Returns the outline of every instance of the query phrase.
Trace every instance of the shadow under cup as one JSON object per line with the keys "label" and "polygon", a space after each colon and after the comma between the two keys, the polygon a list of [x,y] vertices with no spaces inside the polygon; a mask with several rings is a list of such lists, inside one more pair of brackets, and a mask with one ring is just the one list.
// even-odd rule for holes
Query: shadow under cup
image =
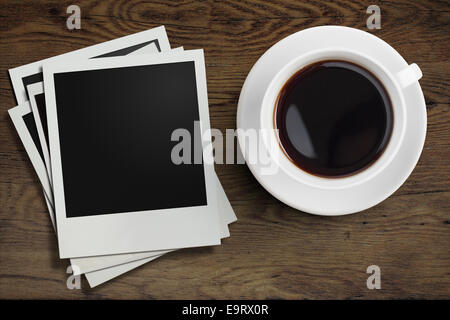
{"label": "shadow under cup", "polygon": [[341,188],[364,182],[380,172],[392,159],[398,150],[404,134],[406,117],[402,90],[395,77],[374,60],[353,52],[327,50],[300,57],[287,65],[274,77],[266,92],[261,115],[262,128],[271,129],[274,133],[274,141],[266,141],[269,153],[276,161],[281,169],[297,180],[317,188]]}

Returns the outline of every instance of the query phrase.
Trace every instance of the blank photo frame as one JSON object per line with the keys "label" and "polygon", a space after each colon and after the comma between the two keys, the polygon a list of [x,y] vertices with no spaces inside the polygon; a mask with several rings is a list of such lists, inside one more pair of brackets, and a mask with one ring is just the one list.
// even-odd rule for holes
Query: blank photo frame
{"label": "blank photo frame", "polygon": [[52,189],[44,161],[43,149],[41,145],[30,103],[27,101],[7,111],[8,112],[18,133],[24,147],[29,157],[35,171],[43,187],[46,199],[53,207],[53,194]]}
{"label": "blank photo frame", "polygon": [[[71,259],[74,274],[92,273],[94,271],[125,263],[136,260],[141,260],[144,258],[158,256],[168,251],[154,251],[152,252],[146,252],[126,254],[106,256],[83,257]],[[48,149],[44,146],[48,145],[47,140],[48,132],[46,123],[41,123],[42,119],[46,120],[46,115],[43,82],[28,85],[27,89],[37,129],[44,154]],[[221,237],[224,238],[229,236],[227,225],[237,220],[219,180],[217,178],[217,189],[219,201],[219,206],[222,223],[222,232]],[[52,222],[54,222],[54,212],[53,208],[49,207],[49,211]],[[141,54],[145,47],[129,54],[134,55]],[[97,278],[103,279],[103,272],[94,273]],[[174,52],[180,52],[184,49],[182,47],[170,50]],[[50,165],[45,163],[48,170]],[[52,171],[49,170],[50,176]]]}
{"label": "blank photo frame", "polygon": [[[166,150],[155,148],[168,129],[185,128],[187,121],[199,120],[201,124],[201,135],[210,145],[210,137],[204,133],[209,127],[209,119],[204,61],[202,49],[149,57],[137,56],[132,59],[124,57],[44,64],[44,79],[51,150],[52,169],[60,254],[61,258],[169,249],[220,244],[220,224],[217,206],[217,196],[214,189],[214,173],[212,164],[188,165],[177,168],[172,164],[160,169],[170,160]],[[107,194],[92,196],[91,192],[85,192],[83,179],[100,191]],[[166,202],[171,194],[163,196],[160,190],[173,192],[172,196],[180,199],[176,205]],[[109,207],[103,205],[102,199],[116,199],[119,193],[124,197]],[[161,113],[168,112],[167,108],[174,108],[171,117],[164,115],[164,119],[170,119],[170,124],[161,122]],[[156,193],[160,201],[145,202],[141,188],[145,190],[149,200]],[[203,158],[212,159],[212,155],[206,147],[203,151]],[[94,162],[94,168],[77,172],[77,167],[86,168]],[[101,140],[107,134],[119,134],[112,139]],[[130,173],[137,185],[127,185]],[[127,169],[136,167],[147,169],[142,172]],[[133,121],[133,127],[125,125],[129,119]],[[63,183],[66,177],[70,177],[70,184]],[[89,155],[83,155],[79,150],[88,151]],[[89,136],[79,136],[88,130]],[[141,154],[143,150],[156,153]],[[167,146],[170,135],[164,138]],[[105,100],[91,100],[94,96]],[[79,115],[85,123],[77,121]],[[80,104],[87,107],[80,111]],[[183,197],[185,192],[190,192],[189,196]],[[97,124],[102,116],[101,127]],[[182,104],[190,104],[189,109]]]}
{"label": "blank photo frame", "polygon": [[29,100],[26,87],[31,84],[43,81],[42,70],[43,63],[50,63],[70,59],[85,59],[105,57],[120,56],[126,55],[134,51],[138,51],[142,54],[160,52],[164,52],[170,50],[170,46],[164,26],[155,28],[130,35],[77,50],[39,61],[18,67],[10,69],[9,72],[17,103],[19,105]]}

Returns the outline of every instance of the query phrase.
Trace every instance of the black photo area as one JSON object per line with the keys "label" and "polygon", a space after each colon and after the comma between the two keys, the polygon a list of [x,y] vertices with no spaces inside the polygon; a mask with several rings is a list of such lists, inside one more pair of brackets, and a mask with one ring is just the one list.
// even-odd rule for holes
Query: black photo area
{"label": "black photo area", "polygon": [[[171,134],[175,129],[184,128],[191,133],[192,150],[194,150],[194,122],[199,120],[199,111],[194,62],[182,62],[177,63],[60,73],[54,75],[66,212],[66,217],[78,217],[82,216],[207,205],[204,170],[203,164],[173,164],[171,158],[172,147],[179,142],[171,142]],[[202,143],[199,136],[197,143]]]}
{"label": "black photo area", "polygon": [[33,113],[31,112],[30,112],[22,116],[22,118],[33,141],[34,145],[35,145],[42,160],[45,164],[44,160],[43,151],[39,138],[39,135],[37,129]]}
{"label": "black photo area", "polygon": [[44,93],[42,93],[34,96],[36,103],[37,108],[41,122],[44,134],[47,144],[47,146],[49,141],[48,136],[47,119],[46,110],[45,97]]}

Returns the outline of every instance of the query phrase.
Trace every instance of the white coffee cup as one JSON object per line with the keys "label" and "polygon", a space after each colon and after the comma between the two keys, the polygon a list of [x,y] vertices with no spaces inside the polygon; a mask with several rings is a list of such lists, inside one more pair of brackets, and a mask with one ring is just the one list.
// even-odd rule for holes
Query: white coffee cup
{"label": "white coffee cup", "polygon": [[[396,74],[392,73],[376,60],[362,53],[342,48],[328,48],[324,50],[313,51],[298,57],[286,64],[274,77],[266,90],[261,108],[260,123],[262,131],[270,133],[262,135],[263,141],[270,157],[277,163],[278,167],[292,178],[316,188],[323,189],[339,189],[351,187],[367,181],[371,179],[383,171],[396,155],[403,141],[406,127],[406,115],[408,111],[405,104],[404,93],[406,88],[422,78],[422,72],[416,64],[412,64]],[[290,161],[282,151],[274,125],[274,112],[277,99],[283,86],[296,72],[309,65],[323,60],[343,60],[352,62],[366,69],[376,76],[384,86],[391,100],[393,112],[393,128],[389,142],[381,156],[367,168],[352,175],[340,178],[325,178],[313,175],[302,170]]]}

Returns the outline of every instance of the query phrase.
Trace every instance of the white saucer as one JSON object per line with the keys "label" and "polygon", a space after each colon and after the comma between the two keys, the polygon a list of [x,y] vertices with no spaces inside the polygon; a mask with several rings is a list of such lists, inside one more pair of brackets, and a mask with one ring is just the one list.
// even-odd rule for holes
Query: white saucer
{"label": "white saucer", "polygon": [[[396,156],[383,172],[368,181],[353,187],[336,190],[328,190],[318,189],[300,182],[291,178],[281,169],[274,175],[261,175],[261,163],[252,164],[247,161],[250,170],[263,187],[275,197],[293,208],[313,214],[333,216],[355,213],[369,208],[383,201],[397,190],[406,180],[414,168],[420,156],[425,141],[427,120],[425,100],[420,85],[416,83],[405,89],[405,100],[407,108],[407,122],[404,140]],[[382,40],[366,32],[351,28],[338,26],[324,26],[307,29],[293,34],[278,42],[262,55],[252,68],[243,86],[238,103],[237,120],[237,128],[245,130],[252,129],[259,129],[260,109],[265,91],[270,82],[279,70],[293,59],[312,50],[324,49],[334,45],[359,51],[377,59],[386,68],[395,74],[408,66],[407,62],[402,58],[398,52]],[[238,134],[239,143],[242,149],[243,136]]]}

